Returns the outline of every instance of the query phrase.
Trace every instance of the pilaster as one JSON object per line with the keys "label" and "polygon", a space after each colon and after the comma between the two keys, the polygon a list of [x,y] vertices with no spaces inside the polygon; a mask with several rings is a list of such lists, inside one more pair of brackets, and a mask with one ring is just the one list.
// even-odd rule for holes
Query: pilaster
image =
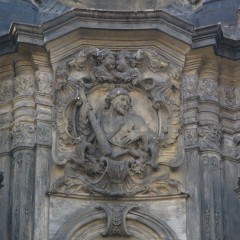
{"label": "pilaster", "polygon": [[32,69],[30,61],[21,58],[15,65],[16,76],[14,82],[15,86],[14,90],[15,94],[15,98],[13,100],[13,123],[10,135],[11,133],[12,144],[11,148],[13,160],[12,165],[12,187],[11,191],[12,199],[12,211],[11,234],[11,239],[17,239],[21,240],[26,239],[33,239],[34,223],[34,210],[35,206],[34,204],[35,198],[34,194],[35,188],[35,174],[36,170],[35,153],[36,130],[35,117],[36,115],[34,98],[35,84],[35,78],[33,69]]}

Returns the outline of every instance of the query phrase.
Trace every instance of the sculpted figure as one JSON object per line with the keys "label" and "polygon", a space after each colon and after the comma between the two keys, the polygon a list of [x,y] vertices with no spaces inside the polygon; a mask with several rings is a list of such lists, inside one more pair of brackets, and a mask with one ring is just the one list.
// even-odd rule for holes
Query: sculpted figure
{"label": "sculpted figure", "polygon": [[93,74],[95,78],[98,83],[119,82],[131,83],[135,85],[139,82],[140,78],[140,72],[136,67],[136,58],[135,54],[129,51],[125,50],[123,50],[116,54],[111,51],[107,49],[103,49],[105,50],[100,51],[96,58],[97,62],[97,66],[93,68]]}
{"label": "sculpted figure", "polygon": [[97,82],[101,83],[106,82],[112,82],[114,79],[114,74],[116,63],[115,54],[109,50],[107,49],[103,49],[105,50],[100,51],[98,56],[97,57],[97,66],[93,68],[93,73],[97,81]]}
{"label": "sculpted figure", "polygon": [[[93,176],[99,174],[103,176],[99,181],[92,185],[95,191],[102,192],[106,191],[114,195],[120,195],[129,194],[133,189],[128,188],[135,184],[131,177],[133,176],[142,179],[146,176],[148,168],[157,168],[156,160],[157,147],[154,141],[153,135],[142,117],[133,112],[131,103],[131,98],[127,90],[120,88],[114,88],[107,96],[105,100],[105,109],[97,114],[96,118],[102,131],[94,131],[92,126],[93,122],[89,123],[89,112],[93,110],[89,102],[83,103],[80,109],[78,126],[77,130],[79,135],[84,139],[85,144],[81,143],[80,158],[77,160],[78,164],[83,165],[88,174]],[[110,152],[106,152],[102,147],[108,145]],[[106,141],[105,145],[100,143],[99,140]],[[105,136],[95,136],[102,133]],[[137,187],[133,190],[137,191]]]}
{"label": "sculpted figure", "polygon": [[119,52],[117,56],[116,63],[116,70],[115,75],[118,81],[123,82],[130,82],[134,84],[132,85],[136,85],[138,82],[140,78],[140,72],[136,67],[136,56],[131,52],[126,50],[122,50],[124,51]]}
{"label": "sculpted figure", "polygon": [[[53,129],[54,145],[52,153],[54,162],[64,167],[64,175],[56,180],[52,187],[52,191],[67,194],[80,194],[91,193],[109,196],[130,196],[151,194],[156,195],[165,195],[182,193],[181,187],[178,181],[170,179],[170,167],[177,168],[182,162],[183,156],[179,131],[180,126],[178,118],[180,111],[180,90],[178,78],[180,70],[168,62],[158,53],[150,49],[141,49],[136,52],[127,50],[113,51],[106,49],[85,48],[80,51],[79,55],[67,62],[65,66],[59,66],[55,72],[55,82],[56,96],[55,100],[56,112],[56,129]],[[85,93],[85,89],[93,101],[97,101],[92,108]],[[131,96],[140,100],[137,105],[132,106],[133,102]],[[144,118],[154,124],[149,127]],[[104,101],[101,96],[107,91]],[[163,149],[160,155],[159,148]],[[174,149],[179,149],[177,153]]]}

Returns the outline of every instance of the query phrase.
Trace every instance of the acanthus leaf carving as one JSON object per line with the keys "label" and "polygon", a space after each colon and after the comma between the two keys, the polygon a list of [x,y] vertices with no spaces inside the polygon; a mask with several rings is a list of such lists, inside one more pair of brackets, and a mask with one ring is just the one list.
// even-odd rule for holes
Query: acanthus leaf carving
{"label": "acanthus leaf carving", "polygon": [[[79,190],[90,193],[114,196],[130,196],[150,191],[152,185],[158,182],[170,189],[177,188],[168,192],[183,193],[179,189],[180,185],[169,181],[168,177],[169,167],[177,167],[182,161],[164,161],[162,167],[159,158],[159,150],[162,146],[179,145],[180,109],[181,104],[179,79],[181,71],[166,61],[154,51],[141,50],[134,52],[125,50],[114,52],[107,49],[100,50],[91,48],[80,50],[79,56],[67,62],[66,66],[61,66],[56,69],[55,76],[56,129],[54,135],[56,137],[54,141],[56,152],[53,156],[57,164],[65,164],[65,176],[55,183],[53,192],[60,191],[73,193],[75,191],[78,195]],[[151,129],[146,121],[144,113],[138,113],[140,106],[133,106],[136,102],[135,95],[143,98],[151,115],[152,120],[156,119],[156,129]],[[97,99],[93,106],[90,97],[100,92],[104,98]],[[151,103],[146,103],[147,99],[151,99]],[[155,177],[151,178],[153,172]]]}

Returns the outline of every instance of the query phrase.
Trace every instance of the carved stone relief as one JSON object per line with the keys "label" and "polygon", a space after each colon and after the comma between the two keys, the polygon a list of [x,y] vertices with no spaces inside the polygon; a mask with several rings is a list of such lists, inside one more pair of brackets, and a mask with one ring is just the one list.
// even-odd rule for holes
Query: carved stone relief
{"label": "carved stone relief", "polygon": [[217,102],[219,101],[219,90],[217,81],[211,79],[205,78],[201,78],[199,81],[198,91],[198,95],[199,95],[201,100],[209,100]]}
{"label": "carved stone relief", "polygon": [[38,89],[41,93],[45,93],[50,94],[52,91],[52,86],[53,78],[52,73],[46,70],[46,71],[41,70],[37,70],[35,73],[36,81],[38,85]]}
{"label": "carved stone relief", "polygon": [[[52,187],[52,192],[75,194],[87,193],[114,196],[132,196],[138,194],[154,194],[158,195],[179,194],[183,191],[179,182],[175,180],[169,179],[170,167],[178,167],[183,160],[181,138],[179,134],[180,124],[180,107],[181,103],[179,79],[181,72],[157,53],[151,50],[140,50],[136,52],[125,50],[114,52],[107,49],[100,50],[91,48],[85,48],[73,59],[68,60],[65,66],[58,66],[55,72],[55,117],[53,139],[54,144],[53,158],[56,164],[65,165],[65,175],[57,180]],[[173,155],[167,153],[170,146],[179,149]],[[168,158],[161,159],[161,149],[163,149]]]}
{"label": "carved stone relief", "polygon": [[197,130],[196,128],[188,128],[190,129],[186,129],[184,133],[184,140],[185,140],[184,142],[186,147],[194,146],[196,145],[198,141]]}
{"label": "carved stone relief", "polygon": [[33,94],[35,89],[35,79],[34,72],[32,68],[31,63],[28,61],[19,61],[18,63],[17,61],[15,68],[16,72],[15,83],[15,95],[22,95]]}
{"label": "carved stone relief", "polygon": [[104,236],[129,236],[131,235],[127,229],[126,218],[127,213],[132,209],[137,208],[137,206],[131,205],[107,204],[109,205],[103,205],[98,208],[105,210],[104,211],[106,212],[107,216],[107,229],[101,234]]}
{"label": "carved stone relief", "polygon": [[215,150],[219,149],[220,146],[222,142],[222,133],[221,128],[217,125],[213,124],[209,124],[209,125],[199,127],[198,130],[199,140],[200,148],[204,150],[205,149],[215,149]]}
{"label": "carved stone relief", "polygon": [[184,76],[182,80],[183,82],[183,92],[184,98],[187,98],[196,96],[197,92],[198,84],[198,75],[196,74],[188,76]]}
{"label": "carved stone relief", "polygon": [[233,87],[225,87],[224,90],[224,100],[223,104],[226,106],[230,107],[234,107],[236,104],[236,99],[235,88]]}
{"label": "carved stone relief", "polygon": [[[158,219],[147,213],[138,206],[125,204],[117,204],[110,203],[106,205],[102,205],[93,209],[91,208],[87,211],[80,210],[73,214],[58,230],[51,240],[62,240],[67,239],[71,240],[76,239],[85,239],[83,240],[94,239],[101,240],[109,238],[118,239],[143,240],[157,240],[161,239],[172,240],[178,239],[172,229],[165,223],[162,220]],[[102,221],[106,219],[108,221]]]}
{"label": "carved stone relief", "polygon": [[34,135],[35,129],[35,127],[33,123],[27,122],[16,122],[13,127],[10,133],[10,135],[12,139],[12,145],[13,147],[24,144],[29,145],[33,145],[34,143],[35,133]]}
{"label": "carved stone relief", "polygon": [[51,128],[48,126],[42,124],[37,127],[37,142],[41,144],[50,144],[51,142]]}
{"label": "carved stone relief", "polygon": [[218,169],[220,166],[219,162],[221,161],[215,156],[213,155],[206,155],[202,157],[201,160],[204,168],[209,168],[210,166],[210,169],[214,171]]}
{"label": "carved stone relief", "polygon": [[8,64],[4,65],[1,65],[0,74],[0,102],[4,101],[8,101],[12,99],[14,94],[14,70],[12,64]]}
{"label": "carved stone relief", "polygon": [[[221,223],[219,223],[223,220],[221,220],[221,216],[219,211],[212,211],[209,209],[208,209],[204,211],[204,239],[209,240],[213,239],[222,240],[223,238],[222,234],[221,233]],[[213,227],[214,229],[214,234],[212,231]]]}

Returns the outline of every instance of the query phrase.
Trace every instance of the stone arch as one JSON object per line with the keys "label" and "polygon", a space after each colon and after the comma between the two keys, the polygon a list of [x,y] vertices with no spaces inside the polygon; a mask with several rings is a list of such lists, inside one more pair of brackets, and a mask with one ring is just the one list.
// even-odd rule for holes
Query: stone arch
{"label": "stone arch", "polygon": [[[103,211],[94,210],[83,213],[79,212],[73,215],[70,220],[66,221],[60,228],[51,240],[102,240],[106,239],[102,235],[106,227],[106,213]],[[127,226],[131,236],[125,239],[132,240],[177,240],[176,234],[174,232],[166,223],[162,221],[157,219],[150,215],[142,211],[137,210],[135,211],[130,211],[127,216]],[[114,240],[121,240],[125,238],[121,236],[119,237],[114,237]]]}

